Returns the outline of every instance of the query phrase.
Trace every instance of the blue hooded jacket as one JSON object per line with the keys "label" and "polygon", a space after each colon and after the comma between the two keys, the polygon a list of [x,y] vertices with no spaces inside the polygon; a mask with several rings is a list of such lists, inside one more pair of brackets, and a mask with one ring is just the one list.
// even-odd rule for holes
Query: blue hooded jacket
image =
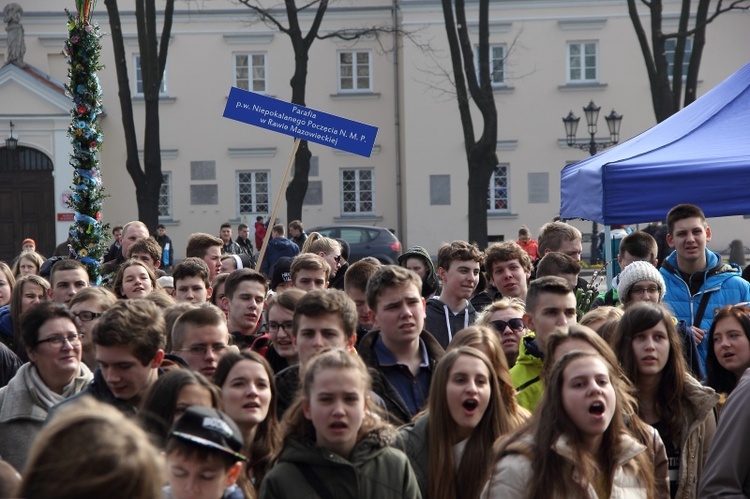
{"label": "blue hooded jacket", "polygon": [[[672,252],[667,258],[659,271],[666,282],[666,293],[662,301],[668,305],[678,320],[684,320],[688,326],[695,325],[707,332],[713,322],[714,310],[727,305],[750,301],[750,284],[741,277],[741,269],[735,264],[722,262],[720,255],[706,249],[706,268],[703,273],[703,283],[696,294],[691,295],[689,284],[684,281],[678,269],[676,251]],[[698,346],[699,359],[704,373],[708,344],[708,333]],[[700,324],[694,324],[694,320],[705,295],[708,299]]]}

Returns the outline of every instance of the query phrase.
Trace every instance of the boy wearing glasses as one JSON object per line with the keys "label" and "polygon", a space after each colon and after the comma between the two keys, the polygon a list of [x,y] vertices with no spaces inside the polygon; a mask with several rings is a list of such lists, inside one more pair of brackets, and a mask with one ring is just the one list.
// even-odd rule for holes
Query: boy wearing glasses
{"label": "boy wearing glasses", "polygon": [[550,333],[558,328],[563,328],[566,332],[568,324],[575,324],[577,320],[576,311],[576,300],[573,287],[563,278],[555,276],[546,276],[531,281],[527,294],[526,311],[522,318],[531,332],[522,339],[516,364],[510,369],[511,380],[516,391],[519,405],[533,412],[542,397],[544,388],[541,379],[542,366],[547,339]]}
{"label": "boy wearing glasses", "polygon": [[212,378],[221,357],[228,351],[230,338],[224,314],[221,310],[210,304],[204,304],[196,308],[189,310],[180,315],[174,325],[171,333],[172,347],[172,353],[180,356],[186,361],[190,369],[202,373],[208,380]]}

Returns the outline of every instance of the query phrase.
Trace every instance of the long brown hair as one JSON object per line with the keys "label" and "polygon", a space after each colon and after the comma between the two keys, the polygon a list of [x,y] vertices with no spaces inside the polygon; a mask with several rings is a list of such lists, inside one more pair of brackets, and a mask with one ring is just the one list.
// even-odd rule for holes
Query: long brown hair
{"label": "long brown hair", "polygon": [[113,283],[113,293],[120,299],[126,299],[122,289],[123,286],[124,274],[127,268],[134,266],[139,266],[146,270],[148,276],[152,286],[152,290],[161,289],[161,287],[157,282],[154,272],[142,261],[135,259],[129,259],[120,266]]}
{"label": "long brown hair", "polygon": [[448,346],[447,351],[463,346],[476,348],[486,354],[498,379],[502,405],[503,419],[509,418],[511,422],[511,431],[519,427],[529,419],[530,413],[517,403],[516,394],[509,372],[508,364],[497,332],[485,325],[480,326],[471,326],[458,332]]}
{"label": "long brown hair", "polygon": [[560,329],[552,332],[548,337],[541,378],[548,382],[555,363],[557,349],[569,340],[579,340],[587,343],[615,370],[620,381],[621,390],[619,395],[625,423],[634,438],[647,447],[647,451],[651,460],[655,462],[654,434],[656,430],[642,420],[638,414],[638,403],[635,395],[636,389],[624,373],[612,348],[598,333],[586,326],[579,324],[569,325],[567,333]]}
{"label": "long brown hair", "polygon": [[14,342],[16,346],[16,353],[23,352],[23,359],[26,360],[24,346],[21,331],[22,302],[26,284],[29,283],[36,284],[42,288],[42,297],[41,301],[48,301],[49,297],[48,292],[50,288],[49,282],[41,276],[35,275],[27,275],[19,278],[16,283],[11,295],[10,309],[10,313],[14,331]]}
{"label": "long brown hair", "polygon": [[214,381],[221,389],[225,383],[233,366],[243,360],[249,360],[261,364],[266,372],[269,380],[269,385],[272,395],[266,417],[258,426],[255,432],[255,436],[252,442],[245,442],[246,455],[250,458],[247,467],[247,473],[253,482],[256,489],[260,487],[262,480],[270,469],[272,460],[281,447],[281,435],[276,406],[277,406],[278,394],[275,382],[274,373],[267,360],[257,353],[247,350],[239,353],[235,352],[227,352],[220,360],[214,374]]}
{"label": "long brown hair", "polygon": [[[529,482],[527,497],[531,499],[546,499],[552,497],[584,497],[588,495],[587,486],[603,477],[606,490],[611,494],[615,472],[619,464],[617,458],[621,455],[622,435],[629,434],[624,421],[623,401],[626,397],[623,383],[614,367],[601,356],[592,352],[572,351],[563,356],[553,367],[542,400],[529,423],[497,446],[496,455],[497,461],[510,454],[522,454],[530,460],[534,479]],[[582,434],[564,409],[562,391],[565,371],[572,361],[585,358],[599,359],[608,368],[610,381],[615,393],[616,404],[612,420],[603,435],[600,456],[593,456],[586,451],[582,441]],[[630,468],[630,472],[640,478],[641,486],[647,493],[647,498],[652,499],[654,485],[653,464],[647,453],[641,452],[625,465]],[[563,434],[567,437],[573,452],[577,478],[573,477],[570,468],[571,462],[557,453],[549,451]],[[529,444],[526,439],[529,435],[533,443]]]}
{"label": "long brown hair", "polygon": [[[448,499],[458,497],[472,499],[478,498],[492,471],[491,442],[519,426],[517,419],[512,417],[508,407],[504,404],[498,376],[493,376],[494,367],[486,355],[475,348],[467,346],[458,346],[449,350],[437,365],[431,383],[428,410],[429,423],[427,430],[429,453],[427,496],[431,499]],[[460,463],[456,466],[453,447],[458,441],[457,426],[450,414],[446,390],[451,372],[456,362],[462,356],[468,356],[479,359],[486,366],[489,375],[490,399],[487,407],[478,425],[473,431],[466,444]]]}
{"label": "long brown hair", "polygon": [[[632,344],[634,338],[637,334],[654,327],[661,322],[666,328],[669,347],[668,359],[661,374],[661,379],[655,398],[655,410],[665,426],[670,439],[677,445],[681,446],[683,437],[682,428],[685,415],[685,390],[686,378],[691,375],[687,368],[683,353],[683,348],[670,313],[664,306],[649,302],[639,302],[628,308],[621,319],[612,342],[613,348],[625,373],[637,388],[639,383],[639,374]],[[640,390],[637,394],[640,402]]]}

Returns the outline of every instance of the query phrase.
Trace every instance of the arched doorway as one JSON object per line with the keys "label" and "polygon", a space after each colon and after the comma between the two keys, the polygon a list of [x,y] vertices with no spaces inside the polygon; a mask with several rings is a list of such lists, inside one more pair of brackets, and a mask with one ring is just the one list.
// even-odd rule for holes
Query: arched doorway
{"label": "arched doorway", "polygon": [[47,257],[51,255],[55,247],[55,224],[53,162],[47,155],[35,149],[19,145],[15,149],[0,148],[0,259],[9,263],[20,251],[23,239],[29,237],[35,240],[37,251]]}

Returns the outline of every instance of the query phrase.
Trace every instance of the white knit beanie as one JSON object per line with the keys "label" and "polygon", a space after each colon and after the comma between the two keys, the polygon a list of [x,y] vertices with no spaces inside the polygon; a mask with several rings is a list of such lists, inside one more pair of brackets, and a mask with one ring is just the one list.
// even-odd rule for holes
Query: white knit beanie
{"label": "white knit beanie", "polygon": [[618,282],[617,291],[620,302],[626,304],[628,300],[628,294],[632,286],[636,283],[642,281],[651,281],[657,284],[659,291],[659,303],[663,299],[666,289],[665,283],[658,269],[650,263],[645,261],[636,261],[629,264],[626,268],[622,270],[618,277]]}

